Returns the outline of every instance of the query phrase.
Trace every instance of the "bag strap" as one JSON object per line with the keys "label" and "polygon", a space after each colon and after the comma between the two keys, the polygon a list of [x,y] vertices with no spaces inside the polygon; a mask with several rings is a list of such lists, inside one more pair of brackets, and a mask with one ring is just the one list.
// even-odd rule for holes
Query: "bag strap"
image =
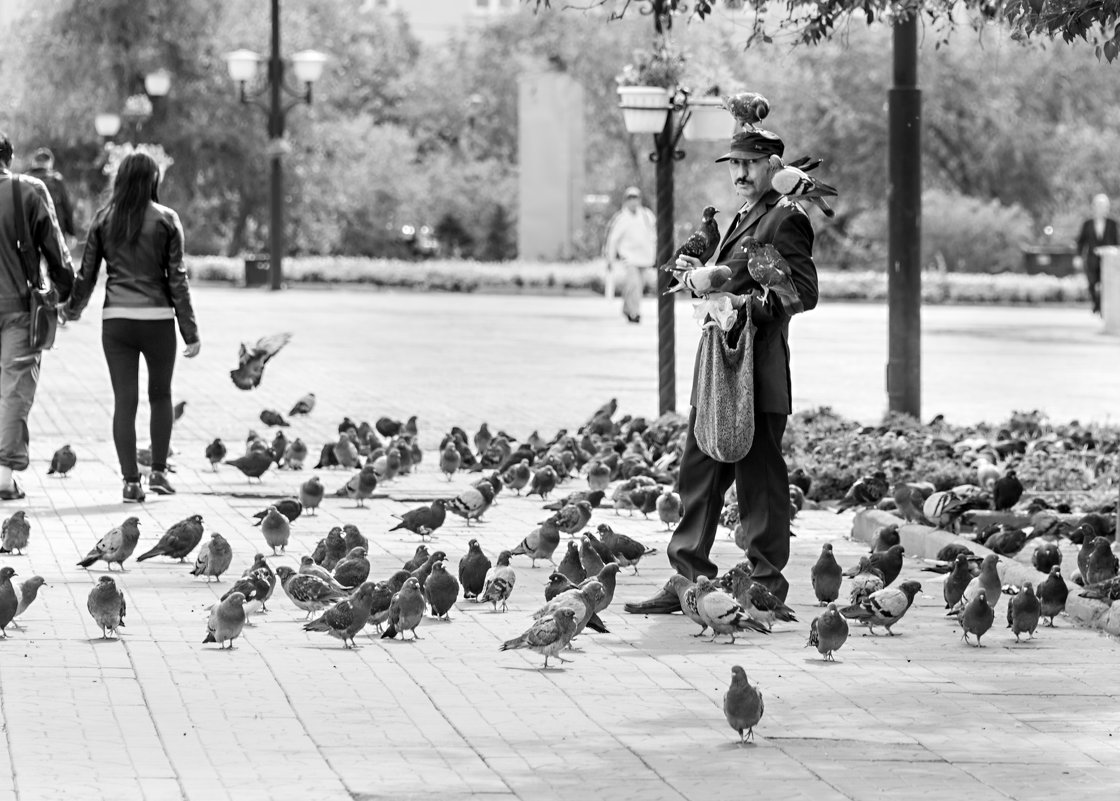
{"label": "bag strap", "polygon": [[24,269],[25,277],[29,287],[43,289],[42,274],[38,266],[38,259],[36,259],[36,281],[32,277],[33,272],[30,267],[28,255],[26,248],[29,243],[26,220],[24,215],[22,197],[20,186],[19,176],[13,173],[11,178],[16,235],[16,248],[21,263]]}

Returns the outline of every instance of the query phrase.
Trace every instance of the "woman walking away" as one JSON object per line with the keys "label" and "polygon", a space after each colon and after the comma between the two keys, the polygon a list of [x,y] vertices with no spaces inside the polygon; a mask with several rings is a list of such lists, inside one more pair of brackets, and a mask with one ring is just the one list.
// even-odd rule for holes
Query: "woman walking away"
{"label": "woman walking away", "polygon": [[152,469],[148,490],[162,496],[175,493],[166,476],[173,412],[171,385],[176,354],[175,319],[186,346],[183,356],[193,358],[200,352],[200,340],[192,306],[186,269],[183,264],[183,230],[176,212],[158,202],[159,166],[146,153],[132,153],[121,161],[108,205],[99,211],[90,227],[81,266],[62,320],[77,319],[88,302],[104,259],[107,271],[102,330],[102,342],[114,394],[113,436],[124,483],[124,502],[142,502],[144,498],[137,461],[135,422],[138,403],[139,356],[143,355],[148,375]]}

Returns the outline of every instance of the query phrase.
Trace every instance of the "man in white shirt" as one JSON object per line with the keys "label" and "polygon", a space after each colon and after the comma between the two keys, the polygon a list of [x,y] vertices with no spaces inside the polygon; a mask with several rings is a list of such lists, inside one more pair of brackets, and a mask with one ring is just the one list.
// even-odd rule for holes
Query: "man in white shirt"
{"label": "man in white shirt", "polygon": [[621,266],[623,271],[622,289],[623,301],[623,314],[632,323],[640,323],[640,308],[645,279],[642,271],[653,267],[656,259],[656,220],[652,211],[641,204],[641,191],[637,186],[626,188],[623,207],[610,222],[606,239],[605,252],[608,271],[613,270],[616,264]]}

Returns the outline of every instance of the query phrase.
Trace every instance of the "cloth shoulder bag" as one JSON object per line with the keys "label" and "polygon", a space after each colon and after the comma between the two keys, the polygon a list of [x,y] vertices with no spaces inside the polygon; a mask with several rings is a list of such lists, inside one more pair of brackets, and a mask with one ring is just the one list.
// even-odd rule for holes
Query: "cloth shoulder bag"
{"label": "cloth shoulder bag", "polygon": [[42,274],[38,252],[29,237],[23,207],[19,177],[13,174],[11,179],[16,233],[16,247],[29,289],[29,304],[30,318],[29,341],[30,347],[35,350],[45,350],[53,347],[58,325],[58,293],[54,287],[48,288]]}
{"label": "cloth shoulder bag", "polygon": [[734,325],[726,333],[714,319],[703,326],[698,355],[696,399],[697,399],[694,435],[702,452],[719,462],[734,463],[745,457],[753,444],[755,420],[754,373],[754,325],[748,313],[745,326]]}

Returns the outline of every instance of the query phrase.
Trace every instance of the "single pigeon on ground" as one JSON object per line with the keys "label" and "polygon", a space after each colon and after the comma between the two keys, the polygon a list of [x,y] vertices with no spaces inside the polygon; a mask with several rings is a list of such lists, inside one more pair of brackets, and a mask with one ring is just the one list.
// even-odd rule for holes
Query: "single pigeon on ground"
{"label": "single pigeon on ground", "polygon": [[946,609],[954,609],[959,605],[965,591],[974,578],[969,567],[968,557],[961,553],[957,556],[951,571],[946,577],[943,584],[943,594]]}
{"label": "single pigeon on ground", "polygon": [[[101,639],[108,639],[110,634],[117,634],[118,628],[123,627],[126,610],[126,603],[123,595],[117,587],[112,577],[103,575],[89,593],[87,600],[87,609],[101,630]],[[0,570],[0,581],[3,581],[3,570]]]}
{"label": "single pigeon on ground", "polygon": [[765,625],[769,631],[776,619],[785,622],[798,622],[792,609],[766,587],[755,581],[741,566],[734,566],[721,580],[721,584],[752,618]]}
{"label": "single pigeon on ground", "polygon": [[273,555],[277,555],[277,549],[284,551],[290,539],[290,524],[286,516],[279,512],[275,506],[270,506],[261,522],[261,531],[268,547],[272,548]]}
{"label": "single pigeon on ground", "polygon": [[458,599],[460,588],[460,584],[448,570],[446,561],[439,561],[434,564],[431,572],[424,584],[424,594],[433,616],[439,619],[450,621],[449,613]]}
{"label": "single pigeon on ground", "polygon": [[234,591],[225,596],[219,603],[214,604],[211,608],[207,624],[207,634],[202,644],[217,642],[222,649],[226,648],[225,643],[229,642],[229,650],[233,649],[233,640],[240,636],[246,623],[247,618],[244,606],[246,599],[245,595],[238,591]]}
{"label": "single pigeon on ground", "polygon": [[554,490],[559,480],[559,476],[551,465],[546,465],[543,467],[534,471],[531,479],[529,491],[525,493],[526,497],[534,495],[539,495],[546,500],[549,495]]}
{"label": "single pigeon on ground", "polygon": [[292,335],[288,332],[274,335],[262,337],[251,348],[242,342],[240,346],[238,358],[239,364],[237,368],[229,372],[234,385],[243,390],[249,390],[257,387],[260,383],[265,365],[290,341]]}
{"label": "single pigeon on ground", "polygon": [[253,450],[241,457],[224,461],[224,464],[234,466],[244,474],[250,482],[254,477],[260,482],[263,475],[273,463],[273,456],[270,450]]}
{"label": "single pigeon on ground", "polygon": [[468,543],[468,553],[460,559],[458,573],[464,599],[477,599],[484,589],[487,575],[492,565],[491,561],[482,550],[477,540],[472,538]]}
{"label": "single pigeon on ground", "polygon": [[459,469],[462,463],[462,457],[454,442],[448,442],[441,453],[440,460],[440,469],[446,476],[448,481],[451,481],[454,475]]}
{"label": "single pigeon on ground", "polygon": [[412,559],[405,562],[402,569],[410,573],[425,564],[430,557],[430,553],[426,545],[422,543],[417,548]]}
{"label": "single pigeon on ground", "polygon": [[0,638],[7,638],[5,630],[15,617],[19,606],[19,600],[11,579],[16,575],[16,571],[8,565],[0,569]]}
{"label": "single pigeon on ground", "polygon": [[336,497],[345,497],[356,501],[356,507],[364,507],[365,501],[372,496],[378,484],[376,469],[372,464],[367,464],[357,473],[352,476],[346,484],[334,493]]}
{"label": "single pigeon on ground", "polygon": [[342,641],[344,648],[357,647],[353,637],[366,625],[371,613],[375,584],[367,582],[361,585],[351,597],[326,610],[322,616],[304,625],[304,630],[311,632],[323,632]]}
{"label": "single pigeon on ground", "polygon": [[10,553],[14,551],[21,555],[23,550],[27,547],[30,535],[30,524],[26,517],[26,512],[18,509],[12,516],[4,520],[0,532],[0,553]]}
{"label": "single pigeon on ground", "polygon": [[682,504],[679,494],[670,490],[667,490],[658,497],[656,504],[656,510],[661,521],[666,524],[667,530],[672,530],[680,521],[682,514]]}
{"label": "single pigeon on ground", "polygon": [[416,508],[408,511],[401,515],[394,515],[400,522],[388,531],[393,531],[404,529],[424,537],[430,536],[443,525],[446,519],[446,507],[447,501],[443,499],[435,499],[430,505]]}
{"label": "single pigeon on ground", "polygon": [[573,541],[569,541],[566,553],[556,571],[566,576],[572,583],[578,584],[588,577],[582,565],[577,544]]}
{"label": "single pigeon on ground", "polygon": [[872,593],[882,589],[886,586],[882,571],[871,566],[869,556],[862,556],[857,567],[847,570],[844,574],[852,579],[850,590],[850,604],[855,605],[864,603]]}
{"label": "single pigeon on ground", "polygon": [[889,488],[885,472],[878,470],[871,475],[859,478],[848,490],[836,508],[838,514],[847,509],[859,506],[870,507],[876,504],[886,495]]}
{"label": "single pigeon on ground", "polygon": [[656,553],[657,549],[648,547],[634,538],[614,532],[610,526],[604,523],[599,525],[597,529],[602,540],[602,544],[608,549],[618,563],[625,567],[633,567],[634,574],[638,574],[638,564],[644,556]]}
{"label": "single pigeon on ground", "polygon": [[512,466],[505,471],[502,476],[503,480],[517,495],[521,495],[521,490],[528,485],[532,477],[532,471],[529,465],[529,459],[522,459],[517,464]]}
{"label": "single pigeon on ground", "polygon": [[346,598],[345,591],[334,588],[316,576],[297,574],[290,566],[282,565],[276,569],[283,590],[296,607],[306,612],[308,618],[313,613],[317,613]]}
{"label": "single pigeon on ground", "polygon": [[992,495],[993,505],[996,511],[1006,511],[1011,509],[1022,497],[1024,489],[1014,470],[1008,470],[1004,476],[996,480],[992,488]]}
{"label": "single pigeon on ground", "polygon": [[843,574],[842,568],[836,561],[831,543],[824,543],[822,547],[820,556],[811,569],[811,583],[816,597],[821,607],[837,600],[842,582]]}
{"label": "single pigeon on ground", "polygon": [[1044,542],[1039,545],[1032,555],[1032,564],[1039,573],[1048,574],[1053,566],[1060,566],[1062,562],[1062,554],[1060,549],[1056,543],[1050,542]]}
{"label": "single pigeon on ground", "polygon": [[516,573],[510,565],[511,551],[506,550],[500,553],[497,564],[490,568],[485,578],[483,591],[478,599],[482,602],[491,602],[494,612],[498,611],[497,606],[501,604],[503,613],[507,608],[507,602],[516,584]]}
{"label": "single pigeon on ground", "polygon": [[732,682],[724,696],[723,703],[724,713],[728,723],[740,736],[740,744],[745,743],[747,739],[753,739],[755,726],[760,722],[764,712],[764,703],[763,698],[757,687],[751,685],[743,668],[737,665],[732,668]]}
{"label": "single pigeon on ground", "polygon": [[713,632],[712,641],[724,633],[730,636],[730,644],[734,644],[736,635],[746,631],[753,631],[766,634],[770,634],[770,627],[754,619],[749,611],[739,604],[737,600],[705,576],[700,576],[696,583],[696,606],[701,618]]}
{"label": "single pigeon on ground", "polygon": [[201,541],[204,531],[202,516],[197,514],[186,518],[172,525],[161,538],[154,547],[137,557],[137,562],[141,562],[156,556],[167,556],[184,562],[187,557]]}
{"label": "single pigeon on ground", "polygon": [[1023,583],[1021,589],[1008,602],[1007,621],[1008,625],[1018,643],[1020,634],[1027,633],[1032,640],[1042,613],[1041,604],[1034,591],[1032,583],[1028,581]]}
{"label": "single pigeon on ground", "polygon": [[988,603],[985,590],[980,589],[959,613],[958,618],[963,630],[962,639],[967,643],[969,634],[973,634],[976,638],[976,647],[982,647],[981,638],[991,627],[994,621],[994,615],[993,606]]}
{"label": "single pigeon on ground", "polygon": [[1048,577],[1039,584],[1037,595],[1041,605],[1041,616],[1048,618],[1047,626],[1053,627],[1053,617],[1064,611],[1068,595],[1068,588],[1058,566],[1054,565],[1050,569]]}
{"label": "single pigeon on ground", "polygon": [[325,490],[318,477],[313,475],[306,481],[301,484],[299,490],[299,501],[307,511],[309,515],[315,515],[317,509],[321,503],[325,494]]}
{"label": "single pigeon on ground", "polygon": [[312,560],[328,571],[333,571],[340,561],[345,558],[350,549],[346,545],[341,528],[333,527],[312,553]]}
{"label": "single pigeon on ground", "polygon": [[260,412],[259,418],[264,425],[271,427],[287,427],[290,425],[283,417],[279,411],[272,409],[265,409]]}
{"label": "single pigeon on ground", "polygon": [[269,509],[274,508],[284,516],[289,522],[293,522],[300,517],[303,511],[303,504],[298,498],[290,497],[275,501],[264,509],[254,513],[255,525],[260,525],[262,520],[267,516]]}
{"label": "single pigeon on ground", "polygon": [[[45,580],[42,576],[36,575],[24,581],[19,585],[18,592],[18,604],[15,612],[14,617],[17,618],[24,614],[37,598],[40,588],[45,585]],[[13,622],[12,625],[18,625]]]}
{"label": "single pigeon on ground", "polygon": [[1087,561],[1086,568],[1082,574],[1086,585],[1096,584],[1116,577],[1120,571],[1120,562],[1111,549],[1111,542],[1103,536],[1096,536],[1092,542],[1092,549]]}
{"label": "single pigeon on ground", "polygon": [[559,656],[560,651],[569,645],[576,631],[576,611],[571,608],[557,608],[551,613],[551,617],[539,619],[526,631],[518,637],[506,641],[499,647],[501,651],[527,648],[545,656],[544,669],[548,668],[548,658],[555,658],[562,662],[571,662]]}
{"label": "single pigeon on ground", "polygon": [[835,661],[834,652],[842,647],[849,635],[849,627],[846,620],[839,612],[835,603],[829,603],[825,612],[811,621],[810,636],[807,644],[816,648],[826,661]]}
{"label": "single pigeon on ground", "polygon": [[455,497],[447,501],[445,508],[455,514],[464,518],[469,526],[471,520],[479,520],[490,507],[493,502],[495,494],[492,485],[484,482],[479,485],[468,488]]}
{"label": "single pigeon on ground", "polygon": [[220,438],[215,438],[212,442],[207,445],[205,449],[205,456],[210,463],[212,470],[216,471],[216,466],[224,460],[227,454],[227,449]]}
{"label": "single pigeon on ground", "polygon": [[873,635],[875,626],[885,627],[889,635],[894,636],[892,627],[899,622],[909,609],[915,596],[921,591],[921,584],[912,580],[903,582],[897,587],[888,587],[871,594],[864,603],[847,607],[841,610],[844,617],[864,623]]}
{"label": "single pigeon on ground", "polygon": [[227,571],[232,560],[232,549],[224,537],[218,533],[212,533],[209,543],[199,551],[191,575],[198,576],[205,576],[208,584],[212,576],[216,581],[220,581],[220,576]]}
{"label": "single pigeon on ground", "polygon": [[900,544],[900,540],[899,525],[896,523],[878,528],[873,536],[870,548],[870,553],[886,552],[892,546]]}
{"label": "single pigeon on ground", "polygon": [[980,572],[967,586],[962,596],[962,602],[966,605],[973,599],[980,590],[984,591],[989,605],[994,608],[998,602],[1002,587],[998,571],[999,556],[993,554],[987,554],[981,564]]}
{"label": "single pigeon on ground", "polygon": [[511,550],[511,555],[529,555],[532,561],[531,568],[536,568],[535,562],[539,559],[544,559],[555,565],[552,557],[561,540],[561,536],[554,515],[529,533],[520,544]]}
{"label": "single pigeon on ground", "polygon": [[422,592],[420,582],[414,577],[410,577],[392,599],[387,620],[388,625],[385,631],[381,636],[382,639],[394,639],[399,632],[405,641],[404,632],[411,631],[414,639],[419,639],[415,629],[420,625],[426,610],[426,602]]}
{"label": "single pigeon on ground", "polygon": [[889,586],[895,581],[901,572],[904,562],[905,548],[900,544],[890,546],[886,551],[874,553],[869,556],[869,564],[882,572],[885,584]]}
{"label": "single pigeon on ground", "polygon": [[87,569],[99,560],[104,560],[111,571],[113,563],[119,564],[123,573],[123,562],[134,552],[139,540],[139,519],[135,517],[129,517],[119,526],[113,528],[101,538],[84,558],[76,564]]}
{"label": "single pigeon on ground", "polygon": [[290,411],[288,416],[306,415],[310,414],[314,408],[316,400],[316,393],[308,393],[295,402]]}
{"label": "single pigeon on ground", "polygon": [[77,459],[75,454],[70,445],[66,444],[56,451],[53,455],[48,471],[48,475],[57,473],[62,477],[66,477],[69,471],[75,466]]}
{"label": "single pigeon on ground", "polygon": [[365,547],[357,546],[349,551],[345,557],[336,564],[333,573],[333,577],[337,583],[346,588],[355,588],[367,581],[371,567]]}
{"label": "single pigeon on ground", "polygon": [[668,581],[665,588],[677,595],[683,614],[701,627],[700,631],[689,636],[699,637],[705,634],[709,626],[699,610],[697,595],[697,585],[680,574],[674,574]]}

